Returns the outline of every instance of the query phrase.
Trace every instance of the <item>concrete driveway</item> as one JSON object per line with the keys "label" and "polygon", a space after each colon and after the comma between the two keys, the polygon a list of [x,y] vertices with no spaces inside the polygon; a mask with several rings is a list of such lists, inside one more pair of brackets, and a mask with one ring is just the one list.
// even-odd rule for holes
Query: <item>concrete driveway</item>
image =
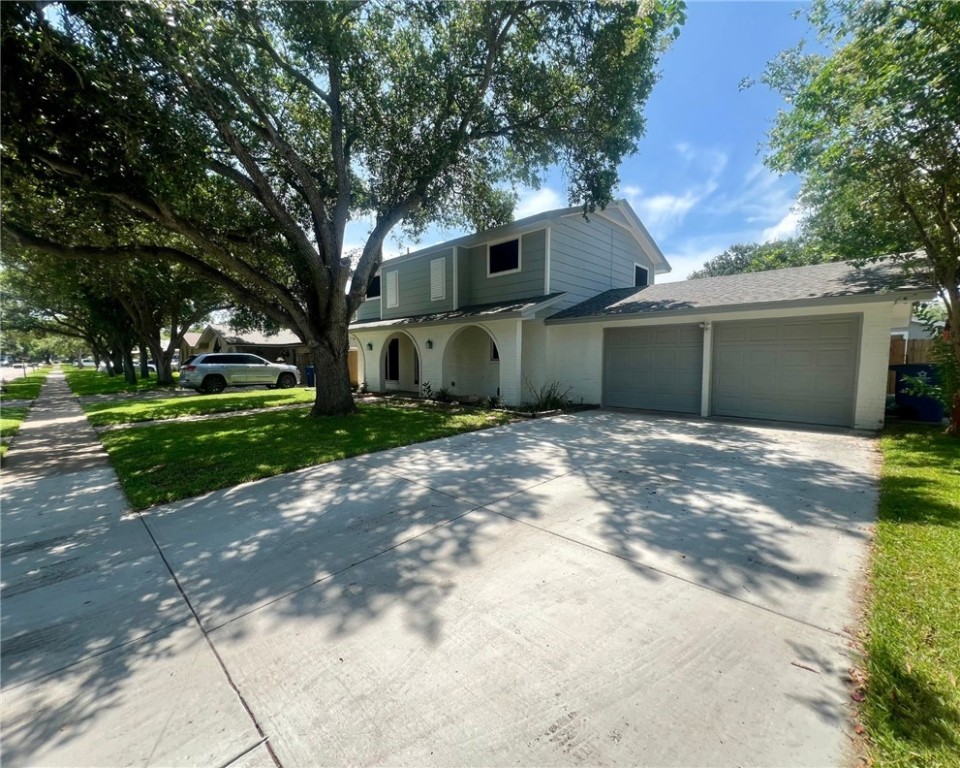
{"label": "concrete driveway", "polygon": [[[508,426],[309,469],[152,510],[142,520],[176,581],[150,587],[166,607],[125,629],[140,664],[172,665],[174,659],[213,655],[250,719],[221,695],[204,700],[186,687],[178,703],[183,739],[224,745],[222,752],[137,753],[133,734],[122,762],[229,763],[245,743],[252,746],[234,765],[372,765],[838,765],[847,758],[849,640],[876,502],[874,443],[865,437],[598,411]],[[135,685],[131,662],[112,672],[109,652],[83,658],[85,680],[114,675],[112,691],[148,702],[165,697],[161,673]],[[16,730],[5,746],[8,763],[70,762],[87,736],[26,746]],[[115,702],[99,711],[92,696],[82,711],[91,738],[124,708]],[[31,708],[58,697],[56,676],[30,682]],[[208,644],[176,639],[194,623],[197,616]],[[217,671],[207,658],[196,662],[197,686]],[[138,590],[118,590],[118,599],[141,605],[147,581]],[[149,579],[160,579],[151,562],[141,568]],[[127,626],[140,620],[136,609],[125,612]]]}

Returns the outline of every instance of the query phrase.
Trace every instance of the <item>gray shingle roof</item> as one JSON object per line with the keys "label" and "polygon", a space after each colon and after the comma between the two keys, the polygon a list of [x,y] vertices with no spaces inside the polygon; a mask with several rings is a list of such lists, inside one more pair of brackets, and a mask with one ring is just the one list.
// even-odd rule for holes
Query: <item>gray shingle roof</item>
{"label": "gray shingle roof", "polygon": [[889,260],[856,267],[852,262],[835,262],[808,266],[651,285],[645,288],[627,288],[610,290],[551,316],[548,322],[599,317],[727,308],[776,303],[806,303],[904,292],[932,291],[932,282],[922,273],[904,274],[903,263]]}
{"label": "gray shingle roof", "polygon": [[503,302],[469,306],[454,310],[414,316],[382,320],[377,319],[354,321],[349,327],[360,330],[366,328],[449,322],[472,318],[492,319],[499,316],[508,316],[517,315],[542,303],[561,296],[560,291],[550,294],[534,297]]}

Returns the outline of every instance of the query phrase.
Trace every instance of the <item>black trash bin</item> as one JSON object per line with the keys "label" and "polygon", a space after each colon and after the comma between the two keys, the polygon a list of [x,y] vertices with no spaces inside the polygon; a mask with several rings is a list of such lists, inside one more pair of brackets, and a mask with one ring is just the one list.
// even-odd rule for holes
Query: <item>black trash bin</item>
{"label": "black trash bin", "polygon": [[305,366],[306,382],[306,387],[315,387],[315,366]]}
{"label": "black trash bin", "polygon": [[934,366],[927,364],[898,364],[890,367],[895,373],[895,398],[901,417],[927,422],[940,422],[944,416],[944,409],[942,404],[933,398],[917,396],[909,393],[910,385],[905,379],[909,377],[915,378],[924,377],[932,384],[937,384],[937,374]]}

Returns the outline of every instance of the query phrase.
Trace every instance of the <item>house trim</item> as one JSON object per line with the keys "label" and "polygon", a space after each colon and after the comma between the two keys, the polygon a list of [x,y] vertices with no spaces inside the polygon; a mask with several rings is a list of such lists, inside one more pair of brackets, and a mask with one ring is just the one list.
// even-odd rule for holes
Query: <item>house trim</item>
{"label": "house trim", "polygon": [[604,322],[621,322],[633,323],[647,319],[699,316],[750,311],[775,310],[788,310],[836,306],[841,307],[849,304],[868,303],[894,303],[904,301],[914,302],[928,300],[930,295],[930,291],[911,291],[905,292],[870,294],[857,294],[839,297],[711,306],[705,306],[618,314],[614,313],[557,319],[546,318],[546,323],[552,325]]}

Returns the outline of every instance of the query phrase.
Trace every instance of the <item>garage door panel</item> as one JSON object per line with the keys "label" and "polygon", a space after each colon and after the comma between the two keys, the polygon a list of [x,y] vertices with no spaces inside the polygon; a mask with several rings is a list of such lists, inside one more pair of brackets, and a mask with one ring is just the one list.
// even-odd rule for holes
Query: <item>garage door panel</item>
{"label": "garage door panel", "polygon": [[777,330],[775,326],[771,324],[769,325],[758,325],[755,327],[750,327],[746,328],[743,337],[744,341],[751,343],[766,341],[775,341],[777,338]]}
{"label": "garage door panel", "polygon": [[603,401],[606,406],[694,413],[699,413],[702,372],[702,331],[696,323],[670,326],[607,329],[604,335],[604,368]]}
{"label": "garage door panel", "polygon": [[845,426],[852,423],[856,381],[856,365],[860,331],[859,315],[825,318],[807,318],[799,320],[759,321],[717,324],[715,334],[712,409],[716,415],[720,415]]}

